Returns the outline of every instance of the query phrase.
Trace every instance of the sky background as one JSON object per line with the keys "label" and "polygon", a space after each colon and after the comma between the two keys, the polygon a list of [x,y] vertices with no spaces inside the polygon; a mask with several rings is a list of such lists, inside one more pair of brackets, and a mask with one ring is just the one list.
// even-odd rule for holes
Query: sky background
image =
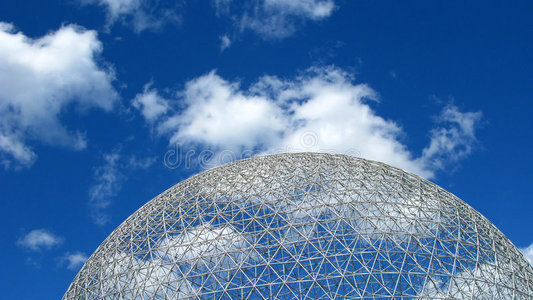
{"label": "sky background", "polygon": [[5,299],[60,299],[84,261],[117,226],[142,205],[176,183],[200,171],[228,161],[266,153],[312,151],[343,153],[385,162],[428,178],[468,203],[495,224],[529,259],[533,261],[533,181],[532,176],[533,120],[533,3],[529,1],[353,1],[331,0],[181,1],[111,0],[25,1],[3,0],[0,4],[0,219],[2,246],[0,254],[0,285]]}

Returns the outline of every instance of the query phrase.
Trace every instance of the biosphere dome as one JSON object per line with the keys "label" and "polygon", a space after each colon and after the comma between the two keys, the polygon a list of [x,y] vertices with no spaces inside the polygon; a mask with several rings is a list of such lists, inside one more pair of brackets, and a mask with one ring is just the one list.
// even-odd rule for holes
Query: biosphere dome
{"label": "biosphere dome", "polygon": [[489,221],[464,202],[436,185],[419,177],[382,163],[341,155],[301,153],[271,155],[238,161],[200,173],[176,185],[150,201],[127,219],[102,243],[81,269],[64,295],[64,299],[174,299],[189,298],[222,299],[249,299],[414,298],[527,299],[533,297],[533,268],[511,242]]}

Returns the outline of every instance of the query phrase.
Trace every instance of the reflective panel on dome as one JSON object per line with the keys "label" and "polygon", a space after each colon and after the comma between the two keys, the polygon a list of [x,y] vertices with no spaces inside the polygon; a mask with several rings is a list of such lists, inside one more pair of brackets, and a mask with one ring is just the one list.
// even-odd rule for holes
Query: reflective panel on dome
{"label": "reflective panel on dome", "polygon": [[184,299],[188,298],[229,299],[247,299],[418,298],[528,299],[533,297],[533,268],[511,242],[489,221],[461,200],[434,184],[414,175],[382,163],[342,155],[301,153],[271,155],[238,161],[200,173],[176,185],[150,201],[126,220],[102,243],[77,275],[63,299]]}

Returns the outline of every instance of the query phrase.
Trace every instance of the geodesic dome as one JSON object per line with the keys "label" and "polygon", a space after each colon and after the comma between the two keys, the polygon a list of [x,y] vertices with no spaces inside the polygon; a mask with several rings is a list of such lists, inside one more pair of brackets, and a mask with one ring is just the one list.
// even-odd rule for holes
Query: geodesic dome
{"label": "geodesic dome", "polygon": [[533,297],[533,268],[511,242],[491,223],[467,204],[438,186],[419,177],[382,163],[341,155],[301,153],[297,154],[279,154],[242,160],[206,171],[181,182],[150,201],[127,219],[102,243],[81,269],[65,294],[64,299],[175,299],[188,298],[227,299],[244,298],[248,299],[414,298],[526,299]]}

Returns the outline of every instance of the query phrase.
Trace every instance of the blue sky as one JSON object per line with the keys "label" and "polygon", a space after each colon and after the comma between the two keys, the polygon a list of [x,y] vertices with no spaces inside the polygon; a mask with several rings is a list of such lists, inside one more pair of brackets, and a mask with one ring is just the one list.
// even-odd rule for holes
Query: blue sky
{"label": "blue sky", "polygon": [[529,1],[440,1],[352,1],[330,0],[181,1],[115,0],[21,1],[0,1],[0,220],[2,239],[0,286],[6,299],[60,299],[82,264],[112,230],[144,203],[178,182],[206,168],[231,160],[256,154],[295,151],[316,151],[345,153],[382,161],[426,177],[467,202],[491,221],[533,260],[533,181],[531,176],[533,139],[533,75],[533,4]]}

